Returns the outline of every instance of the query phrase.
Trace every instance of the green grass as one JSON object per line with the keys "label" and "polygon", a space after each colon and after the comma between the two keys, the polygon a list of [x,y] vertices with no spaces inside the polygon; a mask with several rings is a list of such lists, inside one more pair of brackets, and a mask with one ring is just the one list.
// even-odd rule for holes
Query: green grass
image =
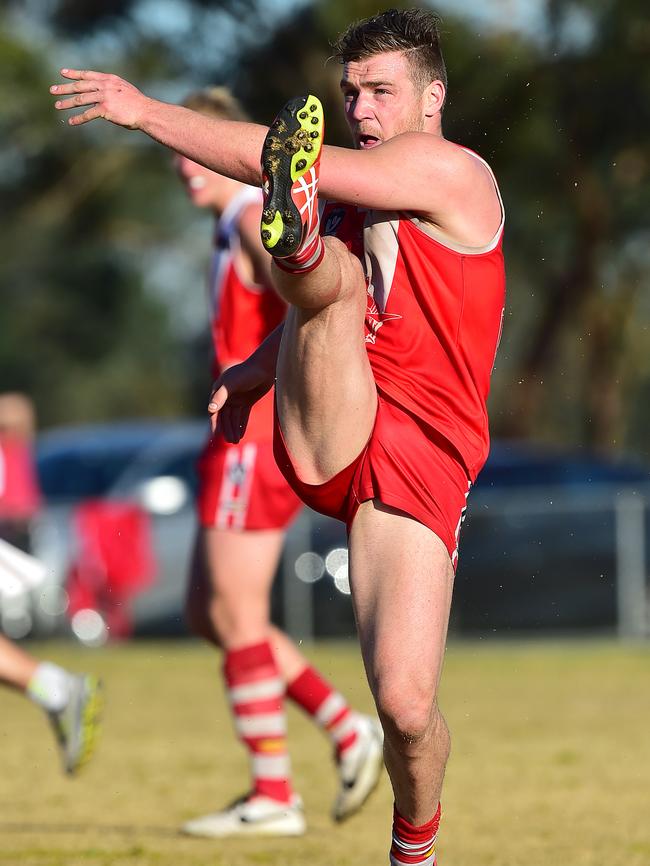
{"label": "green grass", "polygon": [[[220,806],[244,791],[247,760],[234,739],[219,682],[217,657],[199,644],[189,643],[139,643],[90,652],[65,644],[38,645],[31,650],[71,667],[99,672],[108,687],[103,737],[96,758],[79,779],[71,780],[60,774],[53,740],[40,711],[24,699],[3,689],[0,693],[0,865],[8,866],[292,866],[385,866],[392,797],[385,779],[363,813],[338,828],[327,817],[336,786],[327,742],[300,713],[290,710],[290,741],[296,784],[305,801],[310,831],[301,839],[207,841],[181,838],[175,829],[185,819]],[[452,730],[453,746],[443,801],[444,818],[439,847],[440,866],[648,866],[650,853],[650,649],[591,642],[504,644],[477,642],[451,645],[443,680],[442,704]],[[372,705],[354,644],[319,645],[307,653],[361,709]]]}

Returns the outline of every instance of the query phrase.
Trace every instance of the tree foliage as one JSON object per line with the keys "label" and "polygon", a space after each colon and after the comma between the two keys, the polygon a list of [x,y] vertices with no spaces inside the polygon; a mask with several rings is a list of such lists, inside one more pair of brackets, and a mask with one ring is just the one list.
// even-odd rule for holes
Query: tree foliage
{"label": "tree foliage", "polygon": [[[3,104],[0,190],[4,203],[0,226],[5,253],[0,264],[4,314],[0,323],[0,387],[24,387],[36,397],[47,422],[97,415],[185,411],[205,385],[205,355],[181,349],[173,324],[179,307],[168,308],[148,290],[143,262],[181,242],[190,212],[170,177],[168,155],[142,138],[105,130],[71,134],[53,114],[47,90],[59,56],[71,50],[97,66],[106,61],[154,95],[177,100],[190,87],[210,82],[231,84],[257,121],[268,122],[290,94],[312,89],[324,98],[330,143],[347,144],[338,88],[339,68],[329,60],[331,41],[350,20],[375,13],[377,6],[365,0],[323,0],[298,7],[283,19],[266,14],[256,0],[174,0],[175,26],[162,27],[149,0],[89,4],[74,0],[27,4],[27,13],[13,0],[0,13],[12,26],[1,31],[0,60],[9,72],[0,87]],[[507,209],[508,316],[495,376],[491,410],[495,432],[612,449],[627,446],[646,453],[650,387],[648,272],[650,116],[650,24],[643,0],[546,0],[544,32],[524,34],[497,27],[479,30],[470,20],[445,14],[445,49],[451,87],[445,115],[445,135],[477,150],[491,162],[499,178]],[[46,36],[34,42],[30,34],[30,15],[45,25]]]}

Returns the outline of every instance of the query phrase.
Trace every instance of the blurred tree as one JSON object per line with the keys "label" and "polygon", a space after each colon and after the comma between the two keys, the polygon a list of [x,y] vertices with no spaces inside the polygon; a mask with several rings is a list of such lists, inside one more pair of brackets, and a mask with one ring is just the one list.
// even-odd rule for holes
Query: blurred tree
{"label": "blurred tree", "polygon": [[[548,0],[548,35],[536,50],[526,49],[527,63],[503,90],[498,130],[488,133],[509,201],[509,249],[516,276],[530,284],[529,302],[534,312],[522,334],[516,365],[519,382],[512,414],[501,430],[530,437],[542,430],[604,449],[614,449],[634,437],[627,408],[650,371],[647,361],[640,368],[630,361],[639,355],[639,339],[647,345],[647,306],[641,289],[648,287],[647,237],[650,226],[648,175],[650,144],[650,22],[647,5],[639,0],[619,0],[615,3],[590,0]],[[648,449],[645,441],[636,439],[635,447]],[[521,295],[523,285],[516,282],[512,290]],[[643,316],[645,328],[637,328]]]}
{"label": "blurred tree", "polygon": [[[6,249],[0,277],[13,298],[9,320],[0,322],[0,384],[40,389],[51,419],[88,412],[115,414],[121,400],[145,413],[200,408],[205,387],[203,354],[182,352],[160,301],[147,292],[144,266],[193,241],[182,226],[196,220],[169,178],[168,156],[142,138],[92,129],[82,135],[56,134],[46,87],[50,74],[42,57],[61,56],[61,40],[74,35],[75,42],[66,48],[66,63],[78,56],[128,76],[152,94],[178,100],[190,87],[210,82],[231,84],[257,119],[268,123],[290,92],[314,88],[326,102],[329,142],[347,145],[338,89],[339,68],[328,60],[331,41],[350,20],[375,13],[377,5],[366,0],[322,0],[292,9],[282,18],[253,0],[173,0],[161,5],[151,0],[85,4],[82,0],[6,0],[24,16],[0,47],[0,59],[11,73],[0,86],[5,108],[0,192],[6,201],[0,228]],[[469,20],[445,15],[445,44],[451,84],[444,126],[448,137],[473,147],[495,166],[507,207],[508,317],[493,386],[492,411],[494,432],[609,448],[630,446],[646,453],[650,387],[648,262],[649,200],[650,22],[643,0],[545,0],[545,31],[524,35],[501,28],[479,29]],[[40,42],[32,37],[34,19],[53,27]],[[144,322],[157,324],[150,344],[138,338]],[[37,340],[46,364],[24,354]],[[167,268],[185,281],[179,262],[170,260]]]}
{"label": "blurred tree", "polygon": [[[533,37],[495,29],[480,33],[469,23],[445,15],[445,49],[451,86],[445,118],[446,135],[474,148],[492,162],[499,176],[508,211],[506,244],[509,278],[509,315],[495,379],[493,406],[495,432],[505,435],[540,437],[612,449],[627,443],[647,450],[645,435],[639,437],[628,408],[639,388],[650,391],[650,364],[636,364],[648,337],[647,303],[641,289],[647,285],[648,188],[650,116],[650,20],[643,0],[546,0],[546,31]],[[339,68],[327,61],[331,41],[350,21],[376,12],[376,4],[358,0],[343,3],[329,0],[306,7],[273,34],[272,38],[240,66],[236,85],[257,116],[267,123],[297,80],[325,97],[329,142],[347,144],[338,91]]]}
{"label": "blurred tree", "polygon": [[0,279],[3,315],[0,319],[0,388],[19,388],[31,394],[45,423],[128,414],[169,413],[179,400],[180,381],[173,364],[174,338],[167,324],[164,306],[144,292],[142,276],[133,262],[132,238],[125,223],[128,209],[114,206],[129,175],[129,184],[139,189],[138,204],[129,209],[135,225],[145,225],[147,187],[160,186],[160,157],[144,150],[106,142],[91,150],[86,140],[67,135],[65,127],[54,127],[48,88],[52,76],[43,59],[43,47],[6,28],[0,28],[0,59],[9,75],[2,75],[0,89],[3,108],[0,131],[3,143],[0,191],[4,204],[0,217],[3,253],[0,257]]}

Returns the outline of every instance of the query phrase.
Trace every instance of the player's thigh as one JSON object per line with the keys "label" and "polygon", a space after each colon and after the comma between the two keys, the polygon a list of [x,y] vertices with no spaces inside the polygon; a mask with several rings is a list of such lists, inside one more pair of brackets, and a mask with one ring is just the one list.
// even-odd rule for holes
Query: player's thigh
{"label": "player's thigh", "polygon": [[362,651],[370,684],[377,700],[392,702],[401,695],[429,702],[436,694],[442,668],[452,594],[454,574],[448,551],[442,541],[426,526],[401,512],[375,501],[367,501],[360,506],[350,531],[350,580]]}
{"label": "player's thigh", "polygon": [[277,366],[276,398],[280,423],[287,447],[301,479],[308,483],[322,483],[350,464],[363,448],[372,430],[377,405],[376,388],[365,347],[364,328],[367,295],[364,275],[359,261],[336,239],[326,238],[328,256],[336,258],[337,266],[334,270],[341,282],[341,289],[332,303],[319,310],[290,307],[285,326]]}
{"label": "player's thigh", "polygon": [[284,529],[238,530],[203,527],[201,531],[205,565],[205,577],[210,598],[227,599],[230,605],[246,606],[255,598],[268,598],[282,550]]}

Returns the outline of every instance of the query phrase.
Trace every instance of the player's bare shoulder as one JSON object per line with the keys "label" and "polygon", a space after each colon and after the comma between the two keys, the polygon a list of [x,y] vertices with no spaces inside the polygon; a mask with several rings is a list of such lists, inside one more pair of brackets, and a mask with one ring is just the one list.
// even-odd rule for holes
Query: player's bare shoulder
{"label": "player's bare shoulder", "polygon": [[419,145],[422,151],[419,160],[424,189],[428,192],[429,206],[420,209],[419,216],[424,220],[441,229],[457,242],[472,247],[481,247],[495,236],[503,220],[503,208],[494,173],[488,163],[480,156],[470,149],[438,136],[419,134]]}

